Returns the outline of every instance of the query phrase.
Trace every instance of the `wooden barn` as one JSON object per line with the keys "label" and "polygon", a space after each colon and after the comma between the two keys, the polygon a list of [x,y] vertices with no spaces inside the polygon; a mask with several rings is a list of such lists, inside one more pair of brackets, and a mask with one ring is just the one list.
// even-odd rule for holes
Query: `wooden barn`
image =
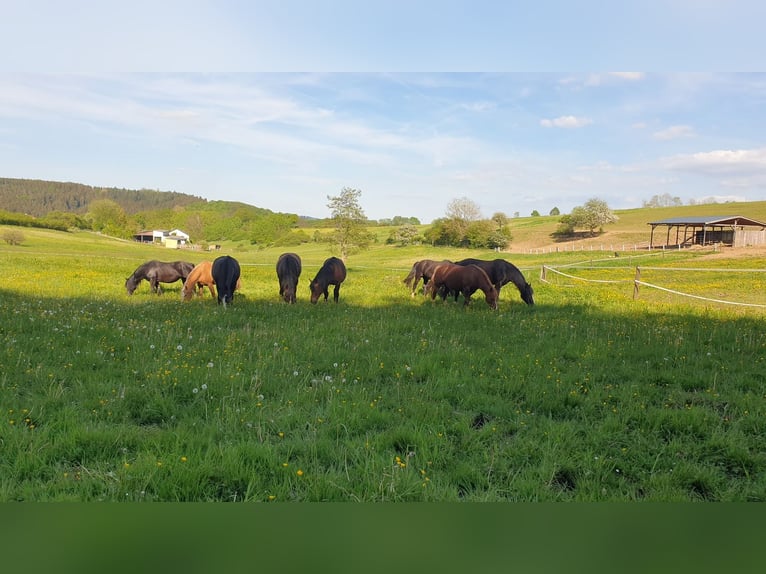
{"label": "wooden barn", "polygon": [[[695,216],[677,217],[648,223],[651,227],[650,248],[663,246],[682,247],[688,247],[694,245],[703,245],[720,244],[736,247],[766,244],[766,223],[742,216],[733,215],[723,216]],[[664,242],[655,242],[655,230],[658,227],[667,229]]]}

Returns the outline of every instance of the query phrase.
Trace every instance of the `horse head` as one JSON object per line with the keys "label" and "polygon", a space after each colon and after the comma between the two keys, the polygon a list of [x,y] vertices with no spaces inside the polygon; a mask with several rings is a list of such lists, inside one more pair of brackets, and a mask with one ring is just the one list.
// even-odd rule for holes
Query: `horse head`
{"label": "horse head", "polygon": [[128,295],[132,295],[138,286],[139,280],[136,279],[135,275],[132,275],[126,279],[125,285]]}
{"label": "horse head", "polygon": [[530,283],[525,283],[524,287],[520,291],[523,301],[529,305],[534,305],[533,293],[533,289]]}
{"label": "horse head", "polygon": [[485,299],[490,308],[497,311],[498,305],[498,290],[493,286],[485,292]]}

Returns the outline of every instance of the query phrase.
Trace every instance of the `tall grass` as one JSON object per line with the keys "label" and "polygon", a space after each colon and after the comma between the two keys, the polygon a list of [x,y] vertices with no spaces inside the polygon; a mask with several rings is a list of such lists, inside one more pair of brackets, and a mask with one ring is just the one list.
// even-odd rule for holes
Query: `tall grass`
{"label": "tall grass", "polygon": [[[271,251],[231,251],[243,264],[243,289],[226,310],[208,296],[182,304],[179,284],[167,286],[162,297],[153,296],[145,284],[130,298],[123,289],[124,278],[140,263],[159,253],[121,244],[95,250],[83,245],[78,256],[62,256],[32,237],[28,246],[0,251],[6,281],[0,291],[0,500],[219,501],[349,501],[766,500],[766,338],[762,311],[656,298],[648,293],[634,302],[631,284],[550,285],[537,280],[539,258],[514,258],[534,285],[537,305],[527,308],[511,284],[502,290],[499,310],[493,313],[479,296],[468,306],[410,296],[402,280],[410,263],[425,252],[388,248],[352,257],[338,303],[308,303],[308,282],[326,253],[306,250],[297,305],[280,302]],[[699,266],[692,260],[678,258],[667,264]],[[575,262],[573,254],[555,256],[558,263]],[[753,276],[745,275],[739,285],[746,292]],[[720,280],[713,272],[701,281]]]}

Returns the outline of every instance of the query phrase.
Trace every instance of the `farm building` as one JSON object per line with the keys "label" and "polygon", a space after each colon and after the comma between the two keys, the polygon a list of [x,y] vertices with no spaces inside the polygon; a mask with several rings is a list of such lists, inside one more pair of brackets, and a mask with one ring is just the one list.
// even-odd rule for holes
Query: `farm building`
{"label": "farm building", "polygon": [[161,244],[171,248],[177,248],[186,244],[190,239],[189,235],[179,229],[175,229],[171,231],[162,230],[142,231],[133,235],[134,240],[143,243]]}
{"label": "farm building", "polygon": [[[650,248],[661,246],[674,246],[683,247],[695,245],[721,244],[736,247],[766,244],[766,223],[736,215],[727,216],[697,216],[677,217],[648,223],[651,227]],[[654,233],[656,227],[666,227],[667,231],[664,243],[655,243]],[[675,229],[675,238],[670,237]]]}

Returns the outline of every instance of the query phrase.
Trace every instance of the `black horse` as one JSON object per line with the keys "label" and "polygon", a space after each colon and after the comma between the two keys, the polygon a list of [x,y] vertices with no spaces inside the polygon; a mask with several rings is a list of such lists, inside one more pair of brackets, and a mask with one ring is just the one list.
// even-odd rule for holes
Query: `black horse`
{"label": "black horse", "polygon": [[496,259],[491,261],[487,261],[473,258],[467,258],[455,263],[459,265],[475,265],[483,269],[487,274],[497,290],[499,295],[500,288],[511,281],[519,290],[522,300],[529,305],[534,305],[533,292],[532,286],[528,283],[519,269],[514,265],[503,259]]}
{"label": "black horse", "polygon": [[153,260],[140,265],[126,280],[125,285],[128,294],[132,295],[142,280],[147,280],[150,284],[152,292],[159,295],[163,293],[159,283],[172,283],[180,280],[184,283],[195,265],[192,263],[182,261],[164,262]]}
{"label": "black horse", "polygon": [[431,278],[436,267],[441,264],[448,263],[452,263],[448,260],[436,261],[437,260],[423,259],[415,262],[411,270],[407,276],[403,281],[411,290],[411,296],[414,297],[418,284],[421,279],[423,280],[424,294],[425,292],[425,288]]}
{"label": "black horse", "polygon": [[225,308],[227,304],[233,302],[234,293],[240,276],[240,266],[237,260],[230,256],[227,255],[216,258],[213,262],[211,272],[214,281],[218,291],[217,296],[218,304],[223,304]]}
{"label": "black horse", "polygon": [[285,253],[280,255],[276,264],[276,271],[280,286],[279,293],[286,303],[296,303],[296,292],[298,283],[302,268],[300,257],[294,253]]}
{"label": "black horse", "polygon": [[329,292],[328,294],[329,285],[334,285],[334,293],[333,293],[335,304],[339,299],[339,292],[341,283],[346,279],[346,267],[341,259],[334,257],[330,257],[325,261],[315,277],[310,283],[311,301],[312,304],[316,304],[319,298],[323,293],[325,301],[328,301]]}

